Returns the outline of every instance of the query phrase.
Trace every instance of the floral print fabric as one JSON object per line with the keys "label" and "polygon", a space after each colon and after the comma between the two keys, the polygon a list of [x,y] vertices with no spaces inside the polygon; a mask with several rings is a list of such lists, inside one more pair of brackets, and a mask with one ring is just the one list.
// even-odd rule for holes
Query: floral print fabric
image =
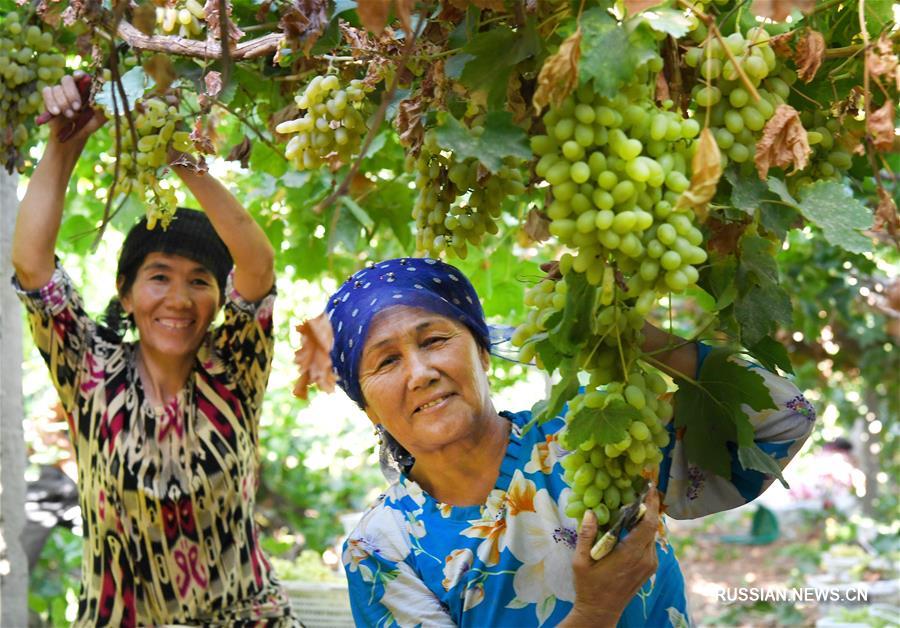
{"label": "floral print fabric", "polygon": [[[343,562],[348,576],[353,613],[357,626],[547,626],[561,623],[574,605],[574,587],[572,565],[578,522],[564,514],[571,490],[564,482],[559,461],[568,453],[559,446],[556,436],[563,423],[560,417],[522,433],[532,414],[527,412],[502,414],[512,423],[510,439],[496,485],[483,506],[454,507],[436,501],[404,474],[365,515],[344,545]],[[726,510],[756,497],[770,481],[761,474],[737,468],[731,490],[725,490],[715,478],[708,479],[686,464],[680,443],[667,448],[660,478],[667,508],[677,516]],[[658,569],[626,607],[619,626],[680,626],[688,623],[683,575],[671,548],[663,537],[657,541]],[[806,416],[785,404],[800,394],[789,381],[764,372],[765,381],[781,410],[753,417],[759,445],[783,467],[796,452],[813,426]]]}
{"label": "floral print fabric", "polygon": [[152,407],[144,395],[136,368],[134,343],[109,341],[87,315],[68,275],[58,266],[48,284],[38,291],[26,292],[16,286],[26,309],[35,343],[45,360],[67,416],[76,453],[80,504],[84,523],[82,582],[76,626],[195,625],[293,625],[288,603],[260,546],[253,514],[258,477],[257,422],[272,359],[272,313],[275,291],[254,305],[243,300],[228,279],[223,324],[211,331],[199,350],[190,380],[175,400],[163,407]]}

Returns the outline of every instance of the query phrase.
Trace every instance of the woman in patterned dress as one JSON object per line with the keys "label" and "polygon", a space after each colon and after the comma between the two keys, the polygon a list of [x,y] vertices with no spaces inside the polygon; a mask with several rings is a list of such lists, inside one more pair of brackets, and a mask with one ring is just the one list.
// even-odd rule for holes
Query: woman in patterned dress
{"label": "woman in patterned dress", "polygon": [[[660,467],[659,498],[651,490],[647,518],[605,558],[595,563],[589,555],[597,523],[589,509],[578,534],[578,522],[564,514],[571,491],[564,482],[560,460],[568,453],[557,443],[561,417],[524,431],[531,412],[497,412],[491,402],[487,374],[490,337],[478,296],[459,270],[433,259],[406,258],[382,262],[355,274],[330,298],[326,308],[335,337],[331,357],[340,387],[366,411],[397,470],[396,480],[364,516],[345,544],[343,556],[355,621],[359,626],[518,626],[545,625],[586,626],[676,626],[688,624],[683,575],[670,545],[656,537],[657,499],[677,518],[696,517],[738,506],[758,496],[773,478],[741,468],[733,454],[732,480],[707,475],[687,462],[681,442],[671,438]],[[814,415],[800,392],[789,381],[759,368],[778,410],[750,415],[758,446],[784,467],[812,430]],[[671,372],[694,375],[708,348],[689,344],[676,345],[668,334],[648,326],[643,350],[655,353]]]}
{"label": "woman in patterned dress", "polygon": [[[118,296],[108,309],[106,326],[89,319],[74,284],[53,256],[68,181],[88,137],[105,122],[100,111],[68,141],[58,141],[58,132],[83,104],[71,76],[43,93],[47,110],[54,115],[48,144],[20,206],[13,243],[14,283],[26,308],[32,333],[65,409],[76,452],[80,504],[84,523],[84,546],[77,626],[196,625],[290,626],[298,623],[291,617],[289,604],[261,548],[253,516],[258,473],[258,418],[272,360],[272,309],[275,295],[272,248],[261,230],[234,197],[215,178],[181,167],[173,167],[206,212],[179,209],[167,230],[148,229],[145,218],[126,235],[116,277]],[[136,327],[138,342],[125,342],[116,319],[125,319]],[[225,309],[222,325],[209,328],[220,309]]]}

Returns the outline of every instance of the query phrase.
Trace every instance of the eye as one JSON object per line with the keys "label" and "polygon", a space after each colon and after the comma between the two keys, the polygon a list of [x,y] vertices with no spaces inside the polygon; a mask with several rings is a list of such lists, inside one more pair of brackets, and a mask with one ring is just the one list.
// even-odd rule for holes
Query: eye
{"label": "eye", "polygon": [[423,346],[430,347],[439,346],[445,342],[446,342],[448,338],[443,336],[433,336],[429,337],[424,341]]}
{"label": "eye", "polygon": [[210,286],[211,284],[208,280],[201,278],[196,278],[192,280],[192,284],[194,285],[203,286]]}
{"label": "eye", "polygon": [[150,276],[150,280],[153,281],[166,281],[169,279],[166,275],[159,273]]}
{"label": "eye", "polygon": [[379,371],[389,366],[398,360],[397,355],[388,355],[379,361],[375,371]]}

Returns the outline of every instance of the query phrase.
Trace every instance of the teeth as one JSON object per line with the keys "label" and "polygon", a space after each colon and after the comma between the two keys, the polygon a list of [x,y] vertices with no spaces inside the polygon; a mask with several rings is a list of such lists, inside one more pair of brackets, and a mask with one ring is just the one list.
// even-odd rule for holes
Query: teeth
{"label": "teeth", "polygon": [[431,402],[429,402],[419,407],[419,410],[425,410],[436,405],[437,405],[447,398],[447,396],[444,396]]}
{"label": "teeth", "polygon": [[164,326],[175,329],[180,329],[189,327],[191,323],[190,321],[183,321],[163,320],[159,320],[159,323]]}

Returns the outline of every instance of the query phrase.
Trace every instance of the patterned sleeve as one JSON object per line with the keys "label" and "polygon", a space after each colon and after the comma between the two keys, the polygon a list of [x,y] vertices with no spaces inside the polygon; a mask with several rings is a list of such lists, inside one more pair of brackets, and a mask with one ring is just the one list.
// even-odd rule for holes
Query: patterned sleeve
{"label": "patterned sleeve", "polygon": [[370,510],[344,544],[342,560],[347,575],[351,608],[356,626],[403,627],[424,626],[447,627],[456,625],[407,560],[412,554],[401,522],[394,515],[398,511],[386,506],[380,505]]}
{"label": "patterned sleeve", "polygon": [[34,342],[48,367],[52,383],[57,391],[64,410],[71,416],[76,405],[77,399],[79,369],[94,329],[94,324],[84,310],[83,303],[69,276],[58,263],[48,283],[37,290],[27,291],[22,288],[15,275],[12,280],[13,286],[26,309],[27,318]]}
{"label": "patterned sleeve", "polygon": [[258,301],[252,303],[244,299],[233,286],[233,269],[226,282],[226,299],[224,307],[224,321],[213,333],[213,349],[237,385],[244,398],[248,400],[258,414],[266,388],[273,356],[274,343],[273,328],[273,308],[277,292],[274,284],[269,294]]}
{"label": "patterned sleeve", "polygon": [[[738,459],[736,445],[729,443],[732,478],[728,480],[703,470],[688,462],[680,432],[676,433],[673,420],[668,427],[673,437],[664,451],[665,455],[660,468],[660,490],[664,492],[667,514],[677,519],[695,518],[741,506],[761,495],[775,479],[774,476],[743,468]],[[782,470],[801,448],[813,429],[816,417],[814,408],[793,383],[754,364],[738,360],[748,368],[752,368],[761,375],[777,408],[756,412],[745,406],[755,433],[755,442],[763,452],[771,456]],[[701,346],[699,358],[706,356]]]}

